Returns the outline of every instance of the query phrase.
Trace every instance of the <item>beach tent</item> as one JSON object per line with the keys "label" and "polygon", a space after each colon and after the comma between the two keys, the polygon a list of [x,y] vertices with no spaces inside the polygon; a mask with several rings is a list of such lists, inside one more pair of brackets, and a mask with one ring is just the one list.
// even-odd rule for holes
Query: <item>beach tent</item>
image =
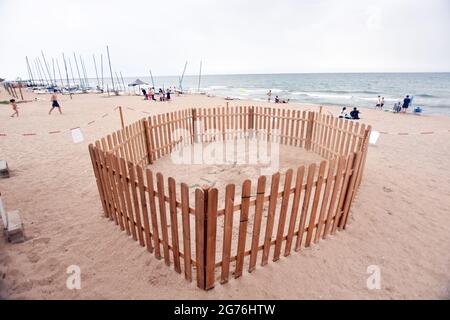
{"label": "beach tent", "polygon": [[140,86],[143,85],[148,85],[148,84],[139,79],[136,79],[135,81],[127,85],[130,86],[134,87],[138,86],[139,91],[139,95],[141,91]]}

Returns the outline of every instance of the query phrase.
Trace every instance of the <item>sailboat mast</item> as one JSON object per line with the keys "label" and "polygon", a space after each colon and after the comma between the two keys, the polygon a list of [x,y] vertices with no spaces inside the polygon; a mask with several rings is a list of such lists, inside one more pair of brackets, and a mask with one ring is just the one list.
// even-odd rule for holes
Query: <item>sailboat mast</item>
{"label": "sailboat mast", "polygon": [[27,56],[26,55],[26,60],[27,66],[29,73],[30,79],[31,77],[31,83],[33,87],[35,84],[34,78],[33,75],[30,64],[29,63]]}
{"label": "sailboat mast", "polygon": [[[70,85],[68,73],[66,60],[64,54],[65,53],[62,53],[64,64],[66,75],[67,82],[68,86],[68,89],[71,100],[72,98],[72,94],[70,89]],[[75,83],[74,81],[74,85],[75,87]],[[70,63],[70,58],[69,61]]]}
{"label": "sailboat mast", "polygon": [[64,86],[63,79],[61,73],[61,72],[60,68],[59,63],[57,58],[56,61],[59,77],[61,82],[62,89]]}
{"label": "sailboat mast", "polygon": [[153,88],[155,89],[156,88],[155,85],[152,73],[151,68],[150,70],[150,74],[152,82]]}
{"label": "sailboat mast", "polygon": [[57,85],[56,79],[56,75],[55,64],[54,59],[52,56],[52,66],[53,76],[53,80],[56,87]]}
{"label": "sailboat mast", "polygon": [[124,81],[121,70],[120,73],[120,74],[122,82],[124,88],[125,89],[123,90],[128,92],[128,90],[126,90],[126,86],[125,86]]}
{"label": "sailboat mast", "polygon": [[82,88],[84,91],[84,84],[81,78],[80,72],[79,71],[77,59],[74,51],[73,53],[75,62],[78,75],[79,78],[78,78]]}
{"label": "sailboat mast", "polygon": [[180,79],[179,84],[181,92],[183,91],[182,87],[182,83],[184,78],[184,76],[188,62],[189,61],[186,61],[182,75]]}
{"label": "sailboat mast", "polygon": [[93,54],[93,58],[96,75],[97,81],[97,88],[101,87],[100,86],[98,73],[96,64],[95,55],[96,54]]}
{"label": "sailboat mast", "polygon": [[118,90],[121,90],[120,85],[120,81],[118,77],[117,72],[115,72],[116,77],[118,86]]}
{"label": "sailboat mast", "polygon": [[75,87],[79,87],[78,86],[75,81],[73,70],[71,62],[70,57],[68,57],[68,60],[70,68],[72,79]]}
{"label": "sailboat mast", "polygon": [[198,87],[198,92],[200,92],[201,77],[202,65],[202,61],[200,61],[200,68],[199,72]]}
{"label": "sailboat mast", "polygon": [[50,85],[50,83],[48,79],[46,73],[45,75],[44,67],[43,69],[42,64],[39,58],[39,57],[37,58],[38,64],[39,66],[43,76],[46,83],[46,85]]}
{"label": "sailboat mast", "polygon": [[109,48],[110,47],[106,46],[107,48],[107,52],[109,64],[110,71],[112,84],[113,90],[114,92],[115,90],[115,88],[113,76],[111,64],[111,61],[109,52]]}
{"label": "sailboat mast", "polygon": [[86,70],[84,62],[84,60],[83,60],[81,55],[80,54],[80,59],[82,70],[84,76],[84,80],[87,88],[89,88],[89,83]]}
{"label": "sailboat mast", "polygon": [[101,54],[101,72],[102,86],[102,90],[104,90],[104,80],[103,65],[103,54]]}
{"label": "sailboat mast", "polygon": [[41,51],[42,55],[44,64],[45,66],[46,72],[47,70],[48,77],[50,81],[50,83],[53,87],[53,82],[52,80],[50,71],[46,60],[44,54],[42,50]]}
{"label": "sailboat mast", "polygon": [[45,85],[43,80],[42,75],[39,69],[38,62],[37,64],[37,60],[36,58],[34,62],[37,75],[39,77],[40,85],[40,86]]}

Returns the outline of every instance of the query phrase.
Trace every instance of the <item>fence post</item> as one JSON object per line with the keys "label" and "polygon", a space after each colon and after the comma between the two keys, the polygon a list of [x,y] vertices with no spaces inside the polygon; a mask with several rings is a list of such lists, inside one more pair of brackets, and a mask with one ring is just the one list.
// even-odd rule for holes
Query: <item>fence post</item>
{"label": "fence post", "polygon": [[108,210],[107,205],[107,204],[103,190],[103,182],[101,177],[101,173],[99,171],[99,166],[98,161],[99,161],[95,153],[93,144],[89,144],[89,151],[93,168],[94,173],[98,189],[99,194],[103,209],[105,215],[107,215]]}
{"label": "fence post", "polygon": [[214,288],[215,276],[215,263],[216,245],[217,213],[218,195],[218,191],[216,188],[210,189],[208,188],[204,189],[205,199],[205,203],[204,207],[205,211],[205,250],[204,254],[205,258],[205,290],[209,290]]}
{"label": "fence post", "polygon": [[354,162],[351,168],[352,172],[349,184],[346,191],[344,205],[342,214],[338,225],[340,230],[345,229],[348,219],[349,211],[355,195],[357,187],[356,183],[360,173],[361,165],[360,167],[362,156],[363,156],[360,150],[356,155]]}
{"label": "fence post", "polygon": [[206,241],[205,236],[207,228],[207,217],[205,209],[207,208],[207,199],[208,193],[201,189],[196,189],[195,194],[195,232],[196,254],[196,265],[197,283],[197,287],[201,289],[206,289],[206,270],[205,265]]}
{"label": "fence post", "polygon": [[249,106],[248,123],[248,127],[250,134],[250,138],[253,138],[254,134],[254,108],[252,105],[250,108]]}
{"label": "fence post", "polygon": [[119,108],[120,117],[122,129],[124,129],[125,125],[124,127],[124,120],[123,115],[122,108],[121,106],[117,107]]}
{"label": "fence post", "polygon": [[143,120],[144,128],[145,140],[146,144],[148,159],[148,163],[150,164],[154,163],[152,161],[152,150],[150,141],[151,141],[150,133],[151,135],[149,123],[147,119],[145,119]]}
{"label": "fence post", "polygon": [[193,108],[192,110],[191,108],[192,116],[192,130],[193,142],[196,143],[198,142],[197,127],[196,128],[197,117],[197,113],[195,108]]}
{"label": "fence post", "polygon": [[307,125],[306,138],[305,149],[309,151],[311,150],[312,142],[313,131],[314,123],[314,119],[315,113],[313,112],[309,112],[308,116]]}
{"label": "fence post", "polygon": [[358,189],[361,183],[365,167],[366,159],[368,151],[369,140],[371,132],[372,127],[369,125],[365,132],[365,135],[362,146],[362,158],[360,166],[360,171],[357,182]]}

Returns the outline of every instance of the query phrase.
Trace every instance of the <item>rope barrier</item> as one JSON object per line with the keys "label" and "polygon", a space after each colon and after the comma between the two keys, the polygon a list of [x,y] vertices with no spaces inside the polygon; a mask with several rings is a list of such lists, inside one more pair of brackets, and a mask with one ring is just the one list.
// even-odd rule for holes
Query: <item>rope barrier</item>
{"label": "rope barrier", "polygon": [[[382,135],[396,135],[400,136],[419,135],[430,135],[442,133],[450,133],[450,129],[446,130],[448,131],[426,131],[414,133],[408,132],[401,132],[393,133],[395,132],[377,131]],[[70,131],[74,128],[66,130],[61,130],[49,131],[48,134],[55,134],[62,133],[68,131]],[[37,136],[41,134],[35,133],[21,133],[23,134],[19,134],[19,135],[28,137],[31,136]],[[88,122],[86,126],[90,126],[96,122],[96,120],[91,120],[93,121]],[[140,112],[135,109],[130,107],[126,107],[126,109],[137,112]],[[0,133],[0,137],[6,137],[9,135],[6,133]],[[110,115],[108,114],[110,113],[105,113],[99,118],[104,118]],[[150,112],[144,111],[140,111],[141,113],[146,114],[153,114]],[[113,108],[113,111],[115,111],[119,108],[118,106]],[[75,128],[79,128],[81,127],[77,127]],[[9,136],[11,135],[10,133]]]}
{"label": "rope barrier", "polygon": [[[66,129],[50,131],[46,133],[38,134],[40,133],[16,133],[12,134],[4,133],[0,133],[0,137],[4,137],[11,136],[16,134],[27,137],[33,136],[37,136],[47,134],[52,134],[52,135],[66,132],[70,132],[73,128],[69,129]],[[97,120],[93,120],[89,122],[88,122],[86,126],[89,126],[95,123],[96,121]],[[104,118],[108,116],[109,114],[110,113],[105,113],[99,118]],[[116,107],[112,110],[115,111],[120,107]],[[129,108],[131,110],[136,111],[135,109]],[[78,126],[74,128],[80,128],[80,126]]]}
{"label": "rope barrier", "polygon": [[413,133],[409,132],[399,132],[395,133],[391,132],[379,131],[380,134],[385,135],[396,135],[400,136],[419,135],[431,135],[435,134],[446,133],[450,132],[450,129],[446,131],[426,131]]}

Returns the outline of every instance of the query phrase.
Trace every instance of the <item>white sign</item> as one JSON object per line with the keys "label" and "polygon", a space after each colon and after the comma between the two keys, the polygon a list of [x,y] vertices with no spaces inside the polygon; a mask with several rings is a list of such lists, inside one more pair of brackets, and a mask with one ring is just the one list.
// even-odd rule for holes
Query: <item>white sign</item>
{"label": "white sign", "polygon": [[84,138],[80,128],[78,127],[76,128],[71,129],[71,133],[72,137],[74,143],[79,143],[84,141]]}
{"label": "white sign", "polygon": [[373,145],[375,145],[380,135],[380,132],[376,131],[372,131],[370,136],[369,139],[369,143]]}

